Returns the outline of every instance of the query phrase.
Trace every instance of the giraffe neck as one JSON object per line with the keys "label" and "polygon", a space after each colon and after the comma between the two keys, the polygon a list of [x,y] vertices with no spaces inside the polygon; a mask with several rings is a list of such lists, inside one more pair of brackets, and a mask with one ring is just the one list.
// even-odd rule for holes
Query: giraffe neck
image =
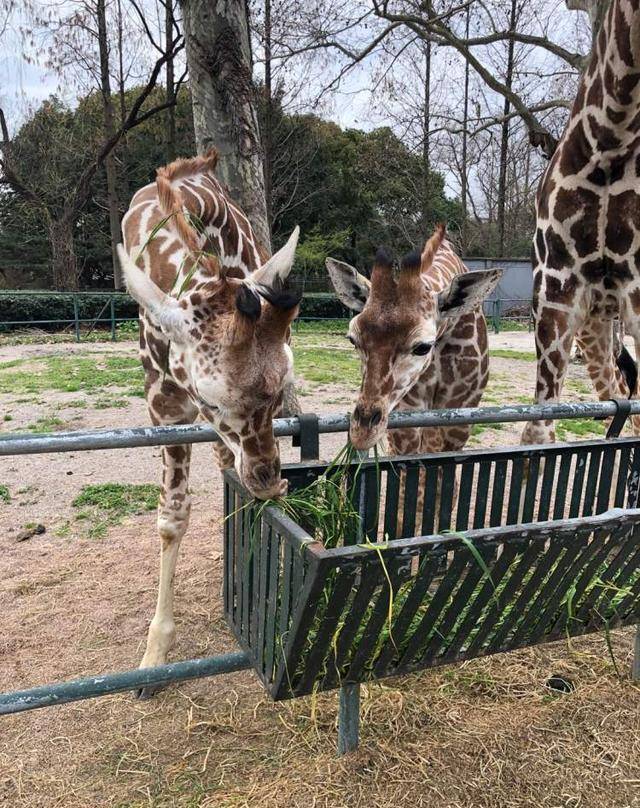
{"label": "giraffe neck", "polygon": [[640,0],[612,0],[602,25],[587,69],[582,79],[570,118],[569,127],[583,128],[586,145],[598,152],[610,155],[627,148],[638,136],[640,129]]}
{"label": "giraffe neck", "polygon": [[443,241],[434,258],[430,268],[422,275],[423,282],[429,291],[439,293],[448,287],[455,276],[466,272],[467,270],[464,264],[455,251],[449,241]]}
{"label": "giraffe neck", "polygon": [[206,252],[212,252],[218,256],[226,274],[238,277],[247,277],[263,263],[265,256],[261,251],[249,222],[240,209],[231,202],[220,183],[211,173],[204,172],[178,179],[175,183],[181,194],[186,208],[191,217],[191,221],[198,233],[200,249]]}

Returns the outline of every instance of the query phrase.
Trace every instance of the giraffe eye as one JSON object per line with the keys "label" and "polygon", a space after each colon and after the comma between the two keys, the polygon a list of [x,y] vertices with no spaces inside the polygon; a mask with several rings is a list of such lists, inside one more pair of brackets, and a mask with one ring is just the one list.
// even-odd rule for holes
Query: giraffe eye
{"label": "giraffe eye", "polygon": [[423,356],[428,354],[432,348],[432,344],[424,342],[422,343],[418,343],[412,347],[412,354],[418,356]]}

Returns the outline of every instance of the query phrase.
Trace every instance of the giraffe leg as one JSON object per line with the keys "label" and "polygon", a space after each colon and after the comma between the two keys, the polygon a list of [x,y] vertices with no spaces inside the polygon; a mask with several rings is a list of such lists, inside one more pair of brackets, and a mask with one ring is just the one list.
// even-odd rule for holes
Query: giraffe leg
{"label": "giraffe leg", "polygon": [[[149,627],[145,653],[140,664],[141,668],[152,667],[164,663],[175,639],[174,602],[174,576],[181,541],[188,526],[190,511],[190,496],[188,487],[191,445],[164,446],[162,451],[163,471],[160,500],[158,510],[157,527],[161,544],[159,586],[155,612]],[[155,424],[174,424],[191,423],[196,419],[197,411],[178,387],[171,391],[171,383],[162,382],[163,391],[147,398],[154,403],[151,415]],[[147,687],[137,691],[136,695],[142,699],[151,697],[161,687]],[[171,411],[171,417],[162,416]]]}
{"label": "giraffe leg", "polygon": [[[617,335],[614,334],[618,341],[613,350],[619,352],[623,345],[624,333],[628,334],[634,339],[635,357],[636,367],[640,360],[640,320],[630,312],[621,322],[619,331]],[[640,416],[631,416],[632,431],[634,435],[640,435]],[[636,384],[636,389],[632,393],[631,398],[639,398],[638,394],[640,385]],[[628,395],[628,387],[623,380],[623,397]],[[616,371],[619,372],[616,366]]]}
{"label": "giraffe leg", "polygon": [[[458,425],[450,427],[443,427],[436,430],[423,429],[423,452],[454,452],[461,451],[467,443],[471,430],[471,425]],[[457,512],[457,507],[459,488],[458,477],[454,476],[451,502],[451,514],[449,522],[452,529],[456,527],[454,516]],[[435,508],[436,518],[435,530],[440,530],[441,497],[443,474],[440,470],[439,475]],[[425,479],[425,485],[421,486],[419,493],[418,513],[422,513],[424,501],[426,483]],[[437,431],[438,435],[432,435]]]}
{"label": "giraffe leg", "polygon": [[576,336],[576,340],[584,357],[587,371],[599,400],[606,400],[612,398],[626,398],[629,393],[628,388],[621,372],[617,367],[614,354],[614,346],[613,323],[609,320],[599,320],[594,318],[586,322]]}
{"label": "giraffe leg", "polygon": [[[390,455],[407,455],[416,454],[421,451],[421,430],[417,428],[387,430],[387,439]],[[400,471],[399,503],[396,521],[396,537],[402,536],[404,517],[404,510],[406,479],[406,472]],[[423,490],[424,484],[423,476],[421,473],[418,486],[418,499]],[[421,513],[421,511],[416,510],[416,513]]]}
{"label": "giraffe leg", "polygon": [[[536,313],[536,323],[535,336],[537,355],[537,372],[535,400],[538,404],[558,403],[568,367],[573,340],[578,326],[577,318],[566,311],[551,308],[543,304],[540,311]],[[555,433],[552,421],[531,421],[526,423],[522,433],[521,443],[525,445],[554,442]]]}

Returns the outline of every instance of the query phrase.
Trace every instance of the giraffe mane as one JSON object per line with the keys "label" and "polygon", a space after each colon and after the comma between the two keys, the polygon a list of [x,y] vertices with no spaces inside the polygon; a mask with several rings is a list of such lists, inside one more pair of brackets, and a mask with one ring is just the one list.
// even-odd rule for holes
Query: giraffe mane
{"label": "giraffe mane", "polygon": [[208,255],[203,255],[198,238],[198,233],[195,227],[187,220],[183,195],[180,189],[173,184],[177,180],[214,170],[218,159],[218,153],[216,149],[211,149],[204,155],[193,158],[181,158],[157,170],[156,185],[160,207],[167,220],[167,224],[173,227],[185,247],[192,255],[194,261],[216,276],[220,276],[220,265],[215,257]]}

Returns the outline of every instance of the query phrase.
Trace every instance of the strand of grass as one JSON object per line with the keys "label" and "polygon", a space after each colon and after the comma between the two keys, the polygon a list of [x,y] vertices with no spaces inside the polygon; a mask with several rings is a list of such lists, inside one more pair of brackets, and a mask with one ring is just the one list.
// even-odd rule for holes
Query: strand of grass
{"label": "strand of grass", "polygon": [[384,574],[389,588],[389,601],[387,619],[389,633],[389,637],[396,651],[398,650],[392,634],[392,627],[394,604],[394,596],[393,587],[389,572],[384,560],[382,553],[382,549],[388,548],[388,542],[382,543],[378,542],[373,544],[369,539],[359,545],[365,548],[374,550],[378,556]]}
{"label": "strand of grass", "polygon": [[135,259],[136,264],[141,257],[148,246],[156,237],[159,231],[175,216],[181,211],[174,211],[159,221],[152,229],[149,235],[141,247]]}
{"label": "strand of grass", "polygon": [[609,620],[604,617],[595,611],[596,615],[601,618],[604,624],[605,643],[616,675],[618,679],[622,679],[622,676],[616,661],[610,634]]}
{"label": "strand of grass", "polygon": [[448,535],[452,535],[458,538],[462,541],[473,556],[478,565],[480,566],[483,572],[483,577],[479,583],[482,584],[486,578],[492,586],[492,599],[499,610],[500,604],[497,595],[497,590],[489,568],[481,554],[474,544],[464,533],[443,531]]}

